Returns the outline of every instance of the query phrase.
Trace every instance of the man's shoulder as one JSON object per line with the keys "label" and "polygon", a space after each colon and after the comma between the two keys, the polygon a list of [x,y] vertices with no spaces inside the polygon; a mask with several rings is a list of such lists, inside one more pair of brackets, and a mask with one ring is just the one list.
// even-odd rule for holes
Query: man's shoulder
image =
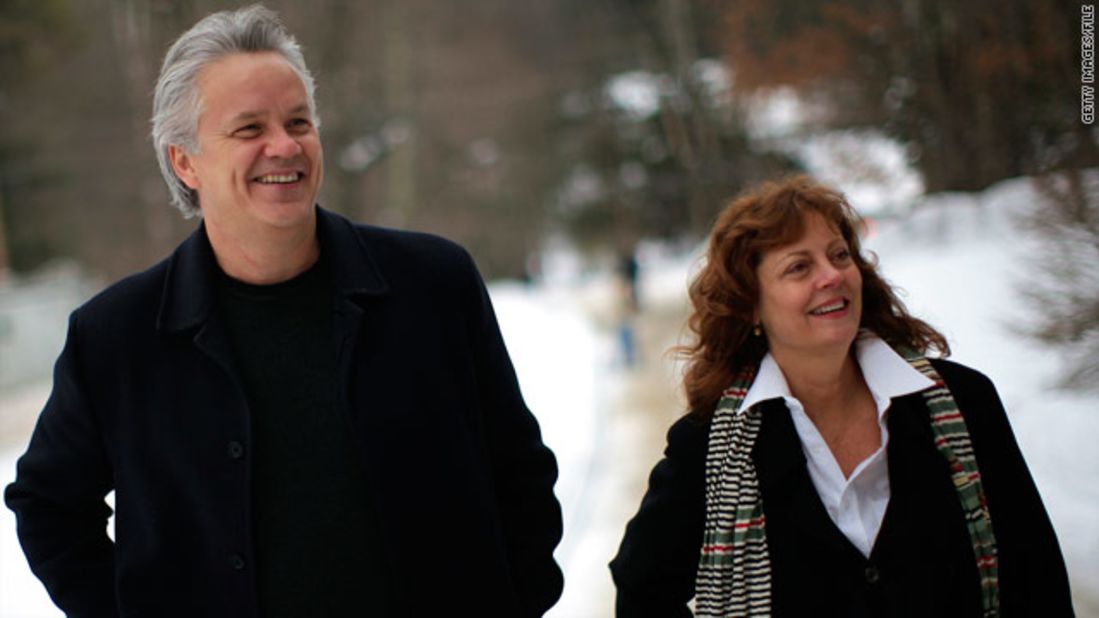
{"label": "man's shoulder", "polygon": [[82,320],[95,323],[104,321],[123,322],[148,318],[155,320],[171,258],[168,257],[146,269],[124,277],[98,292],[76,309],[75,313]]}
{"label": "man's shoulder", "polygon": [[473,259],[467,251],[455,242],[431,233],[395,229],[351,221],[336,213],[319,209],[318,232],[322,251],[337,276],[337,286],[368,293],[392,294],[414,303],[438,303],[458,295],[464,296],[480,286],[480,278]]}
{"label": "man's shoulder", "polygon": [[450,262],[456,259],[468,260],[468,252],[460,244],[441,236],[426,232],[396,229],[361,223],[352,223],[353,227],[359,238],[370,251],[380,258],[393,259],[438,260]]}
{"label": "man's shoulder", "polygon": [[[457,243],[441,236],[431,233],[390,228],[351,221],[337,214],[322,211],[322,230],[327,230],[328,241],[340,245],[335,252],[339,259],[352,260],[363,255],[380,270],[381,277],[395,284],[394,278],[402,279],[411,277],[415,281],[433,280],[444,277],[461,279],[476,271],[475,263],[467,250]],[[355,244],[361,252],[349,246]],[[346,263],[337,267],[347,267]]]}

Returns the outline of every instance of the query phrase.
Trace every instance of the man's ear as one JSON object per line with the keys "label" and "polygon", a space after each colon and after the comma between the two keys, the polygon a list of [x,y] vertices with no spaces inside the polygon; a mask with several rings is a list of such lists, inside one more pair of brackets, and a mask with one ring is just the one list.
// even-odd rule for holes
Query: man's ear
{"label": "man's ear", "polygon": [[198,190],[200,184],[197,173],[194,167],[193,157],[182,148],[175,145],[168,145],[168,151],[169,159],[173,169],[183,183],[193,190]]}

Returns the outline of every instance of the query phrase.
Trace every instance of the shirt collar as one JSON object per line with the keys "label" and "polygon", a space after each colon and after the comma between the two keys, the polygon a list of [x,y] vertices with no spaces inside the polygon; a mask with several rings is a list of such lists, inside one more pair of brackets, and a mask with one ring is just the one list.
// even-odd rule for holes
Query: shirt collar
{"label": "shirt collar", "polygon": [[[915,369],[886,343],[872,332],[863,330],[855,343],[856,359],[878,408],[879,416],[887,409],[891,399],[924,390],[934,386],[934,382]],[[738,411],[746,411],[755,405],[764,401],[777,398],[796,401],[780,368],[769,351],[761,362],[759,370]]]}
{"label": "shirt collar", "polygon": [[892,399],[931,388],[936,384],[917,370],[880,338],[869,331],[864,331],[856,342],[856,357],[868,386],[881,410],[880,402],[887,402]]}
{"label": "shirt collar", "polygon": [[793,399],[792,394],[781,370],[769,351],[763,359],[752,384],[747,392],[738,412],[745,412],[753,406],[764,401],[777,398],[788,399]]}

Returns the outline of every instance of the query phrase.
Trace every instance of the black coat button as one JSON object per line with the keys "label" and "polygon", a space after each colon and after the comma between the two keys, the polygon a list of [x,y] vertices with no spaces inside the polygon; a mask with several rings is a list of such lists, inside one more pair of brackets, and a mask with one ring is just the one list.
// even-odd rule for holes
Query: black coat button
{"label": "black coat button", "polygon": [[231,459],[238,460],[242,458],[244,454],[244,445],[240,442],[235,440],[229,442],[227,451],[228,455]]}
{"label": "black coat button", "polygon": [[872,585],[877,583],[880,579],[880,573],[876,567],[872,566],[867,566],[864,572],[865,581]]}
{"label": "black coat button", "polygon": [[243,557],[239,554],[231,554],[228,559],[230,567],[234,570],[239,571],[243,570],[245,566],[245,562]]}

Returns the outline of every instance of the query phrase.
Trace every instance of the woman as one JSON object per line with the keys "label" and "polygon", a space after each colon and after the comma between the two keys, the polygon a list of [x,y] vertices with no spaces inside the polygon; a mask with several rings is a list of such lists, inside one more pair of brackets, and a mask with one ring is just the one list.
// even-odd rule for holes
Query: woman
{"label": "woman", "polygon": [[992,383],[979,372],[948,361],[924,358],[929,351],[950,354],[944,336],[910,314],[859,248],[858,219],[842,195],[803,176],[765,185],[735,200],[720,216],[712,232],[706,263],[689,290],[694,309],[689,323],[698,340],[683,350],[689,363],[684,384],[691,412],[671,427],[664,459],[653,469],[648,490],[611,566],[618,591],[617,616],[689,616],[692,596],[699,616],[1072,616],[1067,576],[1057,541]]}

